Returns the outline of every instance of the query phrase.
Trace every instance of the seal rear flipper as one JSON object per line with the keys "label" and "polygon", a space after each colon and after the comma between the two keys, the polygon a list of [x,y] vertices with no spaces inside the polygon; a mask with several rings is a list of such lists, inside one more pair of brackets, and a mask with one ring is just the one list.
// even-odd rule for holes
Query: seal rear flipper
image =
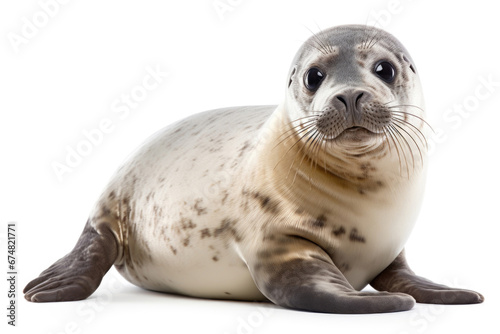
{"label": "seal rear flipper", "polygon": [[354,289],[325,252],[317,245],[303,238],[291,236],[286,236],[273,245],[265,244],[265,250],[258,253],[254,263],[248,264],[254,280],[260,291],[270,300],[274,303],[284,307],[315,312],[352,314],[392,312],[409,310],[414,306],[415,300],[407,294],[383,292],[379,293],[361,292]]}
{"label": "seal rear flipper", "polygon": [[414,297],[416,301],[420,303],[441,304],[472,304],[484,302],[484,297],[480,294],[474,291],[461,289],[455,289],[444,285],[438,284],[417,275],[410,269],[405,258],[404,249],[394,261],[371,282],[370,285],[380,291],[399,292],[406,293]]}
{"label": "seal rear flipper", "polygon": [[23,291],[27,300],[34,302],[71,301],[84,299],[91,295],[98,287],[103,277],[113,264],[118,255],[118,244],[112,232],[106,227],[101,224],[98,231],[92,225],[89,219],[77,243],[72,251],[62,258],[57,261],[47,269],[41,273],[39,277],[27,284]]}

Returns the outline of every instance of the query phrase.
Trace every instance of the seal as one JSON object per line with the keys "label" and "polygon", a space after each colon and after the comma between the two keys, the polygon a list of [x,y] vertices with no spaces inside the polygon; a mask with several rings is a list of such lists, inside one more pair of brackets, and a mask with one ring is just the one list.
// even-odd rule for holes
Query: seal
{"label": "seal", "polygon": [[[328,313],[371,313],[410,310],[416,303],[464,304],[483,302],[483,297],[474,291],[453,289],[416,276],[405,260],[404,245],[416,221],[424,189],[427,162],[426,139],[430,130],[426,122],[419,76],[411,57],[399,41],[385,31],[365,26],[350,25],[331,28],[314,35],[303,44],[294,58],[287,80],[284,102],[277,106],[234,107],[200,113],[165,128],[143,145],[115,174],[97,202],[74,249],[43,272],[24,288],[25,299],[35,302],[81,300],[92,294],[112,265],[130,282],[146,289],[199,297],[240,300],[267,300],[287,308]],[[369,284],[379,292],[360,291]]]}

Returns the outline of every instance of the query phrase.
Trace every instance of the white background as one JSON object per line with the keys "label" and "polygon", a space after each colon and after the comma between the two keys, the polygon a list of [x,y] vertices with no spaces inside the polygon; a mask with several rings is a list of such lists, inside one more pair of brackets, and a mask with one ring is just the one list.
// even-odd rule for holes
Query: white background
{"label": "white background", "polygon": [[[498,304],[499,208],[498,137],[500,118],[499,20],[496,7],[489,1],[408,1],[311,1],[220,0],[232,8],[219,16],[213,5],[217,1],[124,1],[68,0],[44,23],[39,1],[2,1],[0,8],[0,182],[0,222],[18,221],[18,243],[19,293],[27,282],[72,248],[80,234],[92,205],[119,164],[153,132],[174,121],[203,110],[237,105],[278,104],[283,98],[287,72],[295,52],[312,31],[340,24],[376,22],[403,42],[415,61],[423,83],[429,120],[442,135],[432,154],[426,196],[419,220],[407,246],[409,262],[417,273],[439,282],[477,290],[485,295],[486,303],[469,306],[438,306],[420,305],[406,313],[354,316],[319,314],[286,310],[267,304],[199,300],[144,291],[126,282],[112,268],[95,295],[83,302],[38,304],[28,303],[19,295],[17,333],[127,333],[153,330],[172,333],[365,333],[393,333],[498,332]],[[85,138],[82,132],[97,128],[103,119],[111,119],[113,128],[72,171],[58,180],[52,166],[54,162],[64,163],[68,147],[75,148]],[[142,84],[147,67],[167,72],[168,76],[126,115],[113,113],[113,104]],[[22,36],[24,25],[37,19],[42,26],[15,48],[11,41],[14,35]],[[5,310],[7,286],[2,278],[1,309]],[[482,82],[489,79],[497,83],[489,92]],[[0,315],[2,331],[9,326],[2,310]],[[3,226],[1,252],[6,254],[5,231]],[[7,271],[4,255],[0,267]]]}

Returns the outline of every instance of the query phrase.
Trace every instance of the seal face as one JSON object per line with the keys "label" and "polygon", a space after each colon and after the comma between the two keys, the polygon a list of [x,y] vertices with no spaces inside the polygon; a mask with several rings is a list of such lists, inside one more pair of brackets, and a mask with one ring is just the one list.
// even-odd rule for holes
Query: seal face
{"label": "seal face", "polygon": [[[409,53],[394,37],[381,30],[364,26],[341,26],[322,31],[305,42],[294,58],[287,80],[285,99],[279,106],[240,107],[216,110],[198,114],[166,128],[150,139],[118,171],[98,201],[75,248],[29,283],[24,290],[26,299],[39,302],[85,299],[96,290],[103,276],[112,265],[130,282],[148,289],[200,297],[251,300],[268,300],[288,308],[334,313],[366,313],[399,311],[411,309],[415,302],[452,304],[481,302],[484,298],[476,292],[449,288],[416,276],[407,265],[403,249],[417,216],[424,188],[426,164],[426,137],[430,127],[426,123],[419,78]],[[381,292],[375,294],[361,291],[368,283]]]}
{"label": "seal face", "polygon": [[393,149],[400,152],[399,160],[404,166],[409,177],[410,167],[406,164],[411,163],[413,169],[416,161],[412,153],[419,152],[419,163],[423,163],[422,151],[425,147],[425,122],[423,118],[423,100],[418,76],[408,53],[398,41],[384,32],[367,31],[366,27],[338,27],[335,34],[325,31],[311,38],[297,54],[290,77],[286,102],[291,118],[299,120],[299,128],[305,131],[314,128],[311,134],[317,137],[316,141],[342,143],[350,150],[353,142],[369,145],[392,145]]}

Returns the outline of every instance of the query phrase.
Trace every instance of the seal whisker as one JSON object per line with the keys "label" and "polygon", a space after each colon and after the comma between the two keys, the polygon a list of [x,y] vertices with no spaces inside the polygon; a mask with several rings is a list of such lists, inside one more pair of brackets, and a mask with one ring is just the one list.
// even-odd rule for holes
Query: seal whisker
{"label": "seal whisker", "polygon": [[[316,131],[311,137],[312,137],[312,141],[311,141],[307,150],[304,155],[303,160],[306,155],[307,155],[310,161],[310,167],[309,182],[311,189],[312,187],[312,174],[316,168],[317,162],[316,149],[318,142],[318,138],[322,135],[320,131]],[[300,164],[299,167],[300,169]]]}
{"label": "seal whisker", "polygon": [[406,107],[411,107],[416,108],[423,112],[424,112],[424,109],[416,105],[406,104],[395,105],[391,106],[387,106],[387,104],[392,103],[390,102],[389,102],[385,104],[387,107],[387,108],[391,108]]}
{"label": "seal whisker", "polygon": [[402,173],[402,162],[401,157],[398,146],[397,147],[396,141],[394,137],[394,135],[390,127],[391,126],[387,126],[386,128],[390,138],[393,143],[398,157],[400,170],[400,173]]}
{"label": "seal whisker", "polygon": [[402,125],[410,126],[407,128],[410,129],[419,139],[426,149],[428,149],[428,144],[427,140],[425,136],[416,126],[409,122],[404,120],[397,117],[393,117],[393,121],[394,121]]}
{"label": "seal whisker", "polygon": [[306,126],[310,126],[312,124],[316,124],[314,123],[318,120],[315,119],[314,119],[298,124],[294,125],[291,123],[289,123],[290,127],[290,129],[284,131],[278,138],[279,140],[282,136],[286,136],[289,132],[293,132],[297,130],[298,128],[302,128]]}
{"label": "seal whisker", "polygon": [[382,130],[389,149],[389,152],[392,156],[392,150],[389,138],[388,139],[387,129],[384,127]]}
{"label": "seal whisker", "polygon": [[313,45],[315,44],[308,43],[308,41],[305,43],[311,46],[312,46],[322,53],[323,55],[327,55],[328,53],[325,47],[322,43],[321,41],[315,33],[308,27],[305,28],[311,33],[314,40],[314,41],[318,46]]}
{"label": "seal whisker", "polygon": [[363,34],[364,35],[363,39],[361,43],[361,48],[365,50],[367,50],[370,48],[369,46],[373,39],[377,36],[377,32],[375,32],[372,36],[370,33],[371,28],[366,22],[365,27]]}
{"label": "seal whisker", "polygon": [[[303,135],[295,141],[293,145],[290,146],[282,156],[274,167],[273,169],[275,170],[276,168],[291,150],[310,132],[314,130],[315,129],[310,130],[315,126],[313,125],[310,126],[300,130],[299,131],[288,136],[288,138],[294,136],[292,135]],[[305,132],[307,132],[305,134],[301,134]],[[273,149],[277,147],[275,145],[275,147]],[[284,140],[280,141],[283,142]],[[295,157],[294,159],[293,161],[295,160]],[[292,163],[293,166],[293,162]]]}
{"label": "seal whisker", "polygon": [[[308,155],[310,160],[310,166],[311,170],[309,176],[309,180],[310,188],[312,188],[312,178],[313,168],[315,171],[317,165],[316,161],[316,147],[318,142],[318,138],[321,134],[318,130],[313,136],[312,140],[309,146],[309,150],[310,154]],[[304,156],[306,155],[305,153]]]}
{"label": "seal whisker", "polygon": [[328,141],[324,138],[328,135],[325,133],[323,133],[321,139],[320,139],[322,144],[320,144],[319,152],[320,150],[321,152],[321,145],[323,145],[323,160],[325,173],[327,172],[326,155],[327,157],[326,151],[327,153],[327,149]]}
{"label": "seal whisker", "polygon": [[[394,126],[398,128],[402,131],[405,132],[414,143],[416,147],[418,150],[420,156],[420,160],[423,167],[423,156],[420,147],[416,141],[413,137],[409,132],[405,130],[403,126],[397,124],[393,124]],[[412,161],[413,159],[413,153],[411,152],[412,155]],[[413,167],[414,169],[414,165],[413,163]],[[410,147],[410,152],[411,150],[411,148]],[[407,143],[408,145],[408,142]]]}
{"label": "seal whisker", "polygon": [[376,35],[375,33],[369,40],[367,44],[366,43],[366,48],[367,50],[371,49],[372,46],[371,45],[372,41],[375,39]]}
{"label": "seal whisker", "polygon": [[332,143],[325,139],[328,135],[326,133],[322,133],[321,137],[320,138],[320,143],[318,146],[318,166],[320,163],[320,152],[322,153],[323,157],[323,164],[324,172],[328,174],[327,160],[327,156],[328,146]]}
{"label": "seal whisker", "polygon": [[[295,181],[299,170],[306,156],[308,156],[307,151],[310,148],[313,141],[311,141],[317,134],[318,133],[317,129],[313,129],[313,133],[309,136],[304,144],[301,148],[298,153],[303,153],[299,165],[298,164],[292,183],[293,185]],[[309,177],[309,182],[311,187],[312,187],[310,175]]]}
{"label": "seal whisker", "polygon": [[[428,126],[433,133],[435,133],[434,129],[432,127],[426,120],[419,116],[409,112],[407,112],[400,110],[391,110],[392,113],[397,113],[414,117],[418,119],[424,123],[424,124]],[[387,107],[390,108],[392,107]]]}
{"label": "seal whisker", "polygon": [[[316,125],[313,121],[305,126],[304,125],[305,123],[304,124],[300,124],[291,129],[290,129],[286,131],[281,135],[278,138],[279,142],[272,148],[274,149],[284,142],[284,141],[297,134],[299,134],[305,131]],[[301,127],[299,126],[304,126],[304,127],[300,129],[294,129],[297,127]],[[281,139],[280,139],[283,135],[287,136]]]}
{"label": "seal whisker", "polygon": [[318,35],[317,33],[318,38],[321,38],[323,43],[326,47],[327,52],[330,53],[334,53],[334,51],[333,47],[328,41],[325,37],[326,35],[324,29],[321,28],[317,22],[315,22],[317,27],[319,31]]}
{"label": "seal whisker", "polygon": [[[369,34],[368,29],[369,31],[369,27],[366,21],[365,26],[365,27],[363,39],[361,43],[361,49],[365,49],[367,41],[368,41]],[[368,21],[368,18],[367,19]]]}
{"label": "seal whisker", "polygon": [[314,48],[320,52],[324,55],[326,55],[325,51],[320,48],[317,46],[313,44],[308,42],[304,42],[304,44],[308,45]]}
{"label": "seal whisker", "polygon": [[[334,147],[333,143],[332,143],[327,140],[325,140],[325,150],[326,150],[328,146],[330,149],[333,145]],[[328,171],[327,167],[327,163],[326,160],[327,156],[325,153],[324,157],[324,161],[325,171],[326,172]],[[328,137],[327,133],[326,135],[325,133],[325,137]]]}
{"label": "seal whisker", "polygon": [[308,120],[306,120],[298,124],[292,124],[297,121],[293,121],[288,123],[288,124],[291,128],[285,131],[291,131],[294,129],[298,128],[307,124],[310,124],[314,122],[317,122],[318,118],[319,117],[315,116],[314,117]]}
{"label": "seal whisker", "polygon": [[[397,108],[401,108],[400,111],[406,110],[404,108],[408,107],[412,107],[416,108],[421,111],[423,112],[425,111],[421,108],[415,105],[399,105],[387,106],[386,104],[386,106],[389,110],[394,111],[391,109]],[[407,118],[409,115],[410,114],[405,114],[404,117],[406,121],[407,119]]]}
{"label": "seal whisker", "polygon": [[[302,117],[296,119],[292,121],[290,121],[290,123],[294,123],[301,120],[309,118],[316,118],[320,115],[319,114],[315,114],[313,115],[309,115]],[[320,113],[319,111],[318,113]]]}
{"label": "seal whisker", "polygon": [[326,42],[322,40],[319,35],[315,33],[310,29],[307,27],[306,27],[311,33],[313,37],[316,42],[320,47],[323,51],[320,51],[324,54],[322,55],[326,55],[330,53],[330,52],[328,49],[328,43],[324,43]]}
{"label": "seal whisker", "polygon": [[[395,124],[391,124],[391,125],[398,135],[401,137],[408,148],[409,152],[410,155],[411,153],[412,163],[412,169],[414,172],[415,168],[415,159],[413,154],[411,145],[409,143],[406,138],[398,129],[399,127],[401,130],[401,127]],[[405,153],[405,157],[406,159],[406,155]],[[404,131],[404,132],[408,133],[405,131]],[[403,152],[405,152],[404,149]],[[418,148],[418,145],[417,146]]]}
{"label": "seal whisker", "polygon": [[372,48],[373,46],[379,42],[379,38],[378,40],[377,38],[380,33],[380,31],[376,31],[374,35],[372,37],[370,41],[367,46],[367,48],[368,50]]}
{"label": "seal whisker", "polygon": [[325,145],[326,148],[326,141],[324,140],[326,136],[324,133],[321,133],[321,135],[318,141],[316,159],[316,165],[317,167],[320,163],[320,153],[322,152],[324,157],[325,157],[324,160],[325,170],[326,172],[326,155],[324,149],[322,151],[322,146]]}
{"label": "seal whisker", "polygon": [[[309,125],[317,121],[317,116],[314,116],[314,117],[301,123],[297,124],[294,125],[293,123],[299,121],[297,120],[291,121],[286,124],[290,127],[289,129],[284,131],[278,138],[279,139],[283,136],[287,134],[288,132],[292,132],[296,130],[298,128],[306,126],[304,125]],[[306,118],[301,118],[304,119]]]}
{"label": "seal whisker", "polygon": [[311,168],[313,163],[314,161],[314,170],[318,169],[317,168],[318,162],[318,157],[321,146],[322,138],[325,135],[318,131],[318,134],[315,139],[314,145],[312,148],[312,155],[314,159],[315,160],[311,160]]}
{"label": "seal whisker", "polygon": [[[308,134],[312,132],[317,131],[315,128],[313,128],[303,135],[288,149],[275,167],[276,169],[276,167],[281,161],[291,150],[294,147],[300,142],[301,142],[303,138],[307,136]],[[295,162],[295,160],[299,152],[300,153],[302,151],[302,147],[295,155],[290,166],[287,174],[286,179],[288,179],[289,174]]]}
{"label": "seal whisker", "polygon": [[[279,142],[275,145],[273,149],[277,147],[279,145],[285,140],[294,134],[298,131],[301,132],[303,129],[308,128],[312,125],[314,125],[317,121],[318,115],[307,115],[309,116],[302,117],[289,122],[290,129],[287,130],[282,133],[277,139]],[[293,125],[293,123],[304,119],[309,119],[309,120],[299,124]],[[296,129],[300,127],[302,127],[302,129],[298,130]],[[281,139],[284,135],[286,137],[282,139]]]}
{"label": "seal whisker", "polygon": [[[398,137],[402,136],[400,132],[392,125],[394,124],[390,124],[389,127],[391,131],[394,135],[394,137],[396,141],[399,145],[400,150],[402,157],[401,161],[402,160],[404,161],[407,173],[408,179],[410,176],[409,169],[408,160],[405,153],[402,142],[400,141]],[[402,169],[401,172],[402,174]]]}
{"label": "seal whisker", "polygon": [[425,136],[421,130],[409,121],[408,121],[404,115],[399,113],[398,111],[394,111],[393,114],[393,119],[395,119],[405,124],[411,125],[412,127],[418,131],[419,131],[420,135],[422,135],[425,139]]}

